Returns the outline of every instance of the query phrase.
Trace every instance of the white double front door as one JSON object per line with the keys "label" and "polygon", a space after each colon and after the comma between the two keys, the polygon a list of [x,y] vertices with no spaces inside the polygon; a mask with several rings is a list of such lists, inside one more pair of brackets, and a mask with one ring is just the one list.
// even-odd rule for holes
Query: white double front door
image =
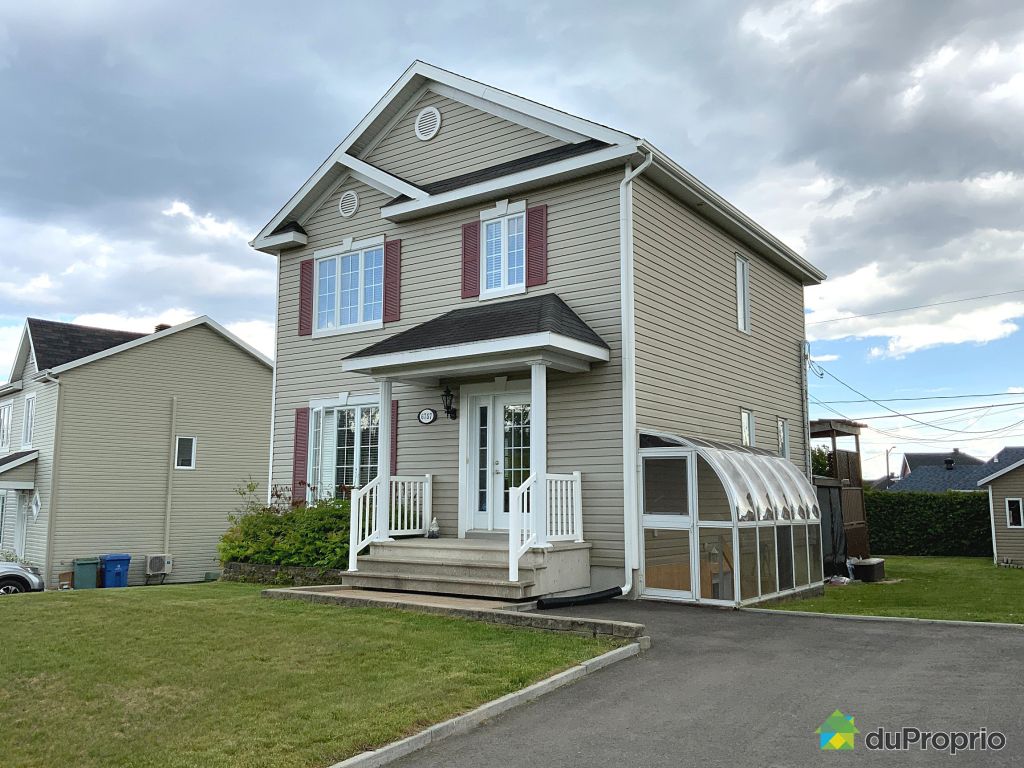
{"label": "white double front door", "polygon": [[468,426],[468,435],[464,435],[463,452],[468,471],[465,477],[467,487],[464,499],[470,513],[467,528],[487,530],[507,530],[509,522],[509,490],[522,484],[531,474],[531,405],[529,392],[474,394],[468,398],[468,413],[464,413]]}

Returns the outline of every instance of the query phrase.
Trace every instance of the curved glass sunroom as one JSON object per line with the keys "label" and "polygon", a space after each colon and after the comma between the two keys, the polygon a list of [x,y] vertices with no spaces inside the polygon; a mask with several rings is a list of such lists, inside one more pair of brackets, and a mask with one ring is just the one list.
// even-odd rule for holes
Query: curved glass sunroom
{"label": "curved glass sunroom", "polygon": [[643,524],[641,584],[645,595],[708,603],[736,605],[795,594],[822,585],[822,551],[820,533],[820,515],[815,490],[791,461],[759,449],[673,435],[646,433],[640,435],[640,497]]}

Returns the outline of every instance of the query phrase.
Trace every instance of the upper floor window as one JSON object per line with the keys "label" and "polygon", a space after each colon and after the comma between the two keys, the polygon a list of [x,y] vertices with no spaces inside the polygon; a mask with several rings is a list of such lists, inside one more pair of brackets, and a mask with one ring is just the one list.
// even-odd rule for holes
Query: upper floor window
{"label": "upper floor window", "polygon": [[0,404],[0,450],[9,449],[11,442],[11,426],[13,418],[13,401],[10,401]]}
{"label": "upper floor window", "polygon": [[343,252],[326,252],[316,260],[314,307],[315,329],[318,333],[338,329],[355,329],[365,327],[381,327],[383,311],[384,263],[384,244],[375,244],[369,247],[349,249]]}
{"label": "upper floor window", "polygon": [[31,447],[32,443],[34,427],[35,401],[35,393],[29,393],[25,395],[24,406],[24,412],[22,436],[22,447],[25,448]]}
{"label": "upper floor window", "polygon": [[1021,498],[1006,498],[1007,526],[1013,528],[1020,528],[1024,527],[1024,508],[1021,507],[1024,503]]}
{"label": "upper floor window", "polygon": [[737,324],[740,331],[749,333],[751,329],[750,316],[749,277],[750,266],[747,259],[737,253],[736,258],[736,286],[737,308]]}
{"label": "upper floor window", "polygon": [[743,446],[753,446],[755,438],[754,430],[755,428],[754,416],[753,412],[747,409],[741,409],[741,441]]}
{"label": "upper floor window", "polygon": [[197,439],[193,436],[177,436],[175,447],[175,469],[195,469],[196,465],[196,455]]}
{"label": "upper floor window", "polygon": [[777,418],[778,442],[778,453],[780,457],[789,458],[789,435],[788,420],[780,417]]}
{"label": "upper floor window", "polygon": [[526,264],[526,218],[525,201],[506,206],[503,215],[497,215],[495,210],[481,212],[481,298],[525,292]]}

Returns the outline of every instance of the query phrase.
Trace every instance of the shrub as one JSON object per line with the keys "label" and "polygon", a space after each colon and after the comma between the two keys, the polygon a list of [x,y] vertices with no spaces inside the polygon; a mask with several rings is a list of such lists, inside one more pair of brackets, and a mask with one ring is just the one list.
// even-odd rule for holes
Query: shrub
{"label": "shrub", "polygon": [[872,553],[895,555],[930,556],[992,556],[991,526],[987,494],[980,493],[954,492],[935,493],[913,492],[865,491],[865,505]]}
{"label": "shrub", "polygon": [[292,506],[282,494],[276,492],[270,505],[262,503],[256,498],[254,484],[250,483],[237,491],[244,499],[238,515],[231,517],[232,525],[223,536],[218,547],[221,563],[230,561],[261,564],[329,568],[346,568],[348,563],[349,539],[349,504],[348,500],[326,499],[311,505]]}

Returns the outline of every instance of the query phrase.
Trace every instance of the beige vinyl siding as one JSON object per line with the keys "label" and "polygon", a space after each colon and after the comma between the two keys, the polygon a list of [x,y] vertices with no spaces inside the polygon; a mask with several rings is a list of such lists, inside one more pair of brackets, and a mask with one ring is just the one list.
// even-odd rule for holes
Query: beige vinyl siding
{"label": "beige vinyl siding", "polygon": [[[216,545],[239,501],[234,489],[253,477],[265,491],[268,461],[271,369],[203,325],[197,326],[61,374],[62,410],[58,505],[54,535],[54,571],[68,569],[73,558],[115,552],[131,553],[130,584],[144,583],[144,556],[168,551],[175,559],[169,582],[197,581],[217,566]],[[174,434],[198,437],[196,470],[171,470]],[[164,550],[164,524],[169,472],[172,476],[170,546]],[[171,431],[171,398],[177,397],[176,427]]]}
{"label": "beige vinyl siding", "polygon": [[[274,437],[274,483],[291,486],[295,408],[306,407],[311,399],[338,397],[338,393],[375,394],[378,386],[365,375],[341,373],[341,359],[357,350],[459,307],[475,305],[478,299],[461,299],[461,225],[478,217],[492,202],[400,225],[380,219],[378,207],[390,198],[356,182],[345,182],[304,225],[309,235],[309,247],[281,255],[277,340],[277,401]],[[622,506],[618,195],[619,172],[578,180],[529,193],[527,204],[547,203],[549,224],[549,280],[546,286],[530,289],[527,295],[555,292],[611,346],[611,363],[595,365],[591,372],[579,375],[550,374],[548,464],[551,472],[583,472],[584,537],[593,544],[593,565],[622,565]],[[358,239],[383,233],[402,240],[401,320],[379,330],[319,337],[300,337],[297,333],[299,264],[317,249],[338,245],[347,235]],[[396,384],[393,396],[399,400],[398,473],[434,475],[434,511],[445,536],[457,536],[459,451],[458,422],[441,418],[427,427],[415,421],[419,409],[427,407],[440,411],[440,389]],[[336,210],[339,194],[350,187],[358,190],[361,210],[351,219],[342,219]],[[525,370],[511,377],[529,377]],[[449,382],[456,391],[460,382]]]}
{"label": "beige vinyl siding", "polygon": [[[638,425],[677,434],[741,443],[741,408],[749,408],[755,415],[755,446],[777,453],[777,417],[789,420],[790,457],[803,471],[806,451],[801,389],[801,347],[804,337],[803,289],[800,283],[739,244],[643,177],[634,184],[634,219],[637,413]],[[737,251],[750,261],[751,333],[737,329],[735,261]]]}
{"label": "beige vinyl siding", "polygon": [[1024,565],[1024,528],[1009,528],[1007,524],[1006,498],[1024,498],[1024,467],[1020,467],[998,478],[990,483],[993,515],[994,515],[996,556],[996,560],[1009,560]]}
{"label": "beige vinyl siding", "polygon": [[[379,168],[416,184],[423,184],[464,174],[564,145],[562,141],[429,91],[417,101],[382,140],[363,159]],[[437,108],[441,114],[442,124],[438,134],[428,142],[416,138],[414,126],[418,113],[428,105]]]}
{"label": "beige vinyl siding", "polygon": [[[34,519],[30,509],[27,516],[25,543],[25,559],[41,567],[45,565],[51,494],[51,482],[54,466],[54,436],[58,403],[58,390],[56,384],[43,381],[31,381],[37,372],[33,355],[29,355],[20,377],[24,389],[10,398],[4,398],[3,402],[13,401],[13,412],[10,451],[15,452],[28,449],[22,444],[25,396],[31,393],[35,394],[34,424],[31,449],[39,451],[34,474],[35,492],[38,492],[41,506],[38,518]],[[2,542],[3,550],[13,550],[18,491],[7,491]],[[31,500],[33,491],[24,491],[27,501]]]}

